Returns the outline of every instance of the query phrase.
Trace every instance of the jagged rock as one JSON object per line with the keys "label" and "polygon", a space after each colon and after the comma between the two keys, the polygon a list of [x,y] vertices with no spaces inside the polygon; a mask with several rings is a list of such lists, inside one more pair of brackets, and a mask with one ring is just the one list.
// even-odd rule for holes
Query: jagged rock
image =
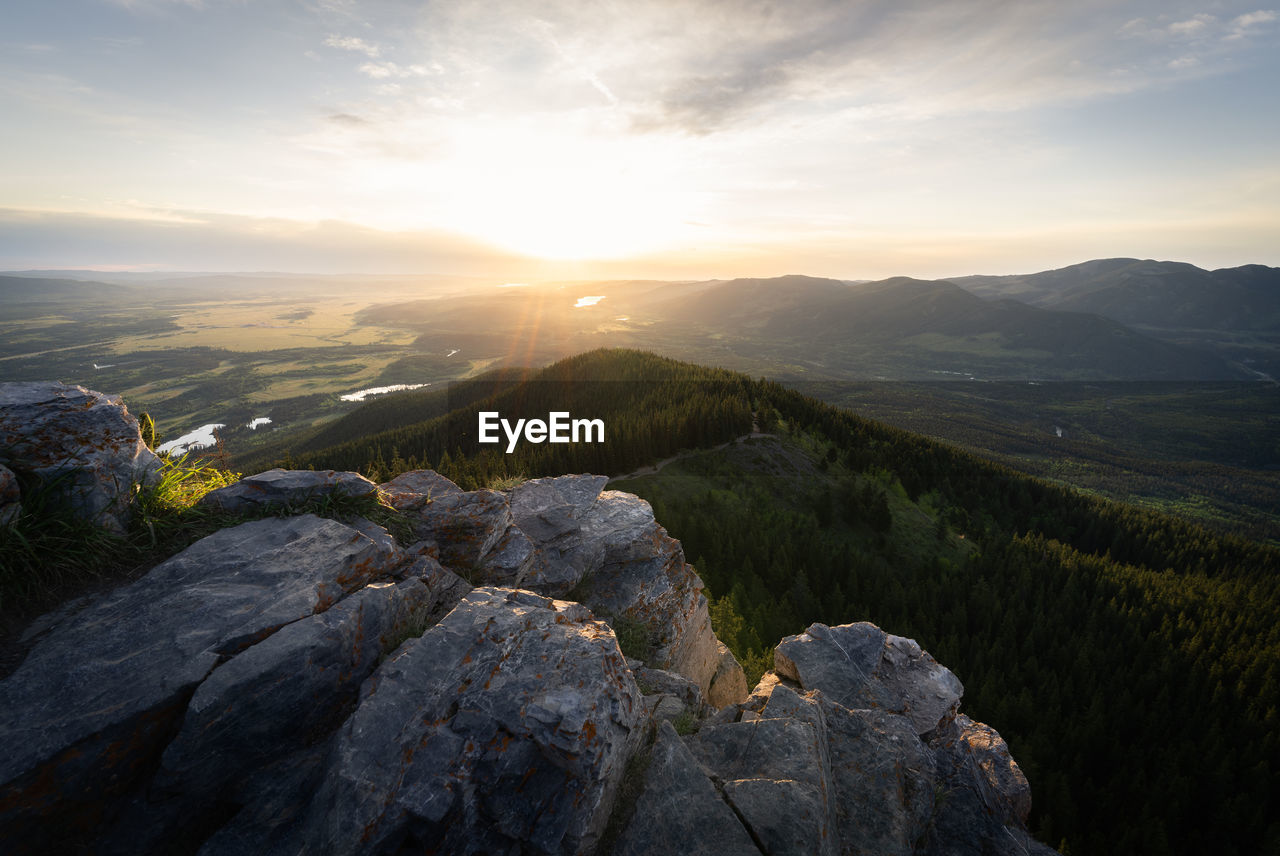
{"label": "jagged rock", "polygon": [[781,717],[703,727],[690,743],[692,754],[720,783],[727,801],[765,852],[771,856],[786,854],[834,854],[838,852],[833,810],[836,796],[830,789],[831,776],[826,755],[823,729],[799,718]]}
{"label": "jagged rock", "polygon": [[[510,491],[464,491],[437,474],[422,470],[387,482],[381,490],[413,523],[419,543],[404,551],[385,529],[363,519],[344,524],[309,516],[264,520],[217,532],[115,592],[70,604],[31,625],[29,656],[0,688],[0,852],[256,854],[443,852],[447,853],[596,853],[631,759],[656,720],[658,731],[636,802],[612,818],[617,853],[787,854],[1048,854],[1025,833],[1030,789],[996,731],[956,713],[962,685],[915,643],[866,624],[811,628],[778,644],[775,667],[748,696],[740,665],[712,633],[701,582],[643,499],[603,489],[604,478],[584,475],[534,480]],[[263,503],[290,506],[333,492],[367,496],[378,488],[355,474],[275,471],[223,490],[207,504],[238,511]],[[579,605],[512,588],[474,588],[463,576],[581,597]],[[606,617],[644,651],[644,660],[624,660],[612,628],[594,616]],[[683,741],[668,720],[698,716],[701,726]],[[81,393],[87,410],[98,408],[97,393]]]}
{"label": "jagged rock", "polygon": [[706,702],[699,686],[690,679],[672,672],[646,668],[640,661],[628,659],[628,665],[643,696],[646,709],[649,715],[655,722],[674,721],[686,716],[700,719],[715,711]]}
{"label": "jagged rock", "polygon": [[[289,768],[302,772],[298,759],[321,760],[313,749],[324,744],[353,708],[359,686],[383,657],[406,637],[421,633],[433,605],[429,590],[419,578],[399,582],[372,582],[324,612],[291,623],[216,668],[196,690],[189,703],[177,734],[166,747],[145,796],[127,811],[99,852],[125,854],[168,851],[188,830],[217,826],[231,805],[248,806],[269,799],[277,815],[300,810],[313,789],[286,790],[287,781],[277,779]],[[276,779],[269,793],[263,793],[260,771],[269,767]]]}
{"label": "jagged rock", "polygon": [[602,491],[583,525],[583,535],[602,544],[600,564],[585,575],[575,590],[582,602],[613,619],[635,622],[647,629],[650,650],[644,661],[653,667],[679,673],[694,680],[706,694],[720,661],[719,644],[712,630],[702,582],[685,560],[680,544],[655,522],[650,504],[636,496],[615,491]]}
{"label": "jagged rock", "polygon": [[526,535],[515,525],[507,497],[501,491],[484,490],[446,494],[414,509],[415,529],[418,536],[438,544],[441,563],[473,582],[506,583],[516,580],[532,553],[533,547]]}
{"label": "jagged rock", "polygon": [[429,556],[418,556],[399,573],[405,578],[416,578],[425,584],[429,593],[430,605],[429,617],[432,624],[453,609],[462,598],[475,587],[442,566],[437,560]]}
{"label": "jagged rock", "polygon": [[914,640],[888,634],[874,625],[864,622],[834,627],[813,623],[805,633],[784,638],[775,649],[775,668],[779,675],[796,682],[805,689],[821,689],[826,697],[848,708],[875,708],[903,714],[910,718],[919,735],[927,735],[955,713],[964,688],[953,674],[920,648]]}
{"label": "jagged rock", "polygon": [[928,837],[935,801],[935,758],[918,736],[910,720],[901,715],[871,710],[849,710],[818,694],[827,730],[834,789],[839,796],[836,805],[838,831],[845,852],[881,856],[909,856]]}
{"label": "jagged rock", "polygon": [[267,507],[301,508],[304,504],[330,496],[364,497],[376,492],[377,485],[355,472],[288,470],[276,468],[244,479],[206,494],[199,502],[199,506],[218,509],[235,514],[250,512]]}
{"label": "jagged rock", "polygon": [[1,463],[0,466],[0,526],[8,524],[19,516],[21,512],[20,495],[20,489],[15,474]]}
{"label": "jagged rock", "polygon": [[652,752],[643,787],[634,807],[634,813],[615,845],[614,856],[666,856],[679,853],[688,856],[740,856],[759,852],[738,818],[716,791],[670,723],[662,722]]}
{"label": "jagged rock", "polygon": [[137,420],[128,412],[119,396],[108,396],[82,387],[53,382],[0,383],[0,461],[15,472],[34,476],[51,490],[54,501],[67,504],[77,515],[119,535],[127,529],[135,486],[156,484],[161,466],[160,459],[143,444]]}
{"label": "jagged rock", "polygon": [[[642,628],[648,644],[645,659],[650,666],[680,673],[694,680],[706,696],[717,670],[723,670],[718,698],[724,703],[745,694],[745,678],[737,685],[711,626],[701,580],[686,562],[679,544],[655,521],[649,504],[635,495],[603,490],[604,476],[572,475],[527,481],[506,494],[488,490],[448,493],[423,506],[400,500],[415,515],[417,535],[438,545],[441,562],[471,581],[513,586],[556,597],[571,595],[608,620],[628,622]],[[405,485],[437,483],[434,472],[401,475]]]}
{"label": "jagged rock", "polygon": [[510,502],[514,519],[525,533],[544,550],[552,546],[560,536],[577,532],[581,529],[583,520],[592,508],[608,480],[607,476],[585,475],[570,475],[560,477],[536,479],[524,482],[510,490]]}
{"label": "jagged rock", "polygon": [[565,596],[586,575],[594,571],[603,561],[606,550],[605,535],[618,532],[614,529],[605,531],[594,525],[600,515],[591,516],[608,477],[588,475],[572,475],[560,477],[537,479],[522,483],[511,491],[510,499],[514,521],[536,546],[533,557],[514,584],[552,596]]}
{"label": "jagged rock", "polygon": [[929,742],[937,760],[939,788],[943,796],[937,809],[927,853],[933,856],[995,854],[999,856],[1022,856],[1055,852],[1031,839],[1024,827],[1031,808],[1030,788],[1025,777],[1012,758],[1004,741],[994,729],[960,714]]}
{"label": "jagged rock", "polygon": [[727,646],[718,642],[719,663],[709,682],[708,700],[713,707],[720,708],[744,700],[748,694],[744,670]]}
{"label": "jagged rock", "polygon": [[665,695],[678,698],[682,704],[697,712],[705,706],[703,694],[697,684],[685,676],[668,671],[646,668],[640,661],[629,660],[628,665],[632,670],[635,680],[643,695]]}
{"label": "jagged rock", "polygon": [[418,470],[405,473],[378,486],[392,506],[402,511],[416,510],[439,498],[463,492],[460,487],[447,478],[431,470]]}
{"label": "jagged rock", "polygon": [[403,560],[348,526],[310,516],[256,521],[215,533],[162,564],[136,582],[114,591],[74,614],[66,613],[35,645],[21,666],[0,685],[0,791],[0,840],[9,835],[36,841],[52,831],[47,819],[57,817],[63,829],[92,822],[105,798],[126,792],[176,730],[194,689],[223,661],[291,623],[323,610]]}
{"label": "jagged rock", "polygon": [[[786,741],[774,732],[803,724],[815,733],[819,761],[806,761],[823,776],[825,793],[833,795],[834,821],[828,825],[839,852],[871,856],[979,854],[1046,854],[1054,852],[1032,840],[1024,827],[1031,803],[1026,781],[996,731],[955,712],[949,691],[960,684],[911,641],[892,636],[867,623],[831,628],[819,624],[779,644],[778,674],[768,673],[745,701],[725,708],[703,726],[692,743],[695,756],[716,778],[786,779],[788,771],[777,772],[776,747],[765,751],[741,737],[747,732],[776,745]],[[724,794],[762,842],[752,811],[764,818],[788,805],[803,806],[800,789],[790,786],[770,795],[767,782],[742,790],[724,783]],[[783,819],[793,845],[814,833],[788,811]],[[769,854],[787,842],[765,843]]]}
{"label": "jagged rock", "polygon": [[285,849],[294,852],[378,853],[399,848],[454,853],[578,853],[592,849],[607,819],[623,769],[641,737],[643,718],[640,694],[607,625],[594,620],[585,607],[515,590],[483,587],[470,592],[448,616],[417,639],[409,641],[373,674],[357,709],[338,736],[323,783],[300,827]]}
{"label": "jagged rock", "polygon": [[225,798],[228,785],[289,750],[302,747],[335,729],[345,717],[360,685],[384,655],[393,650],[424,621],[433,606],[427,585],[415,577],[398,584],[387,582],[369,584],[326,611],[285,626],[216,669],[197,689],[188,706],[179,732],[165,750],[153,787],[162,792]]}

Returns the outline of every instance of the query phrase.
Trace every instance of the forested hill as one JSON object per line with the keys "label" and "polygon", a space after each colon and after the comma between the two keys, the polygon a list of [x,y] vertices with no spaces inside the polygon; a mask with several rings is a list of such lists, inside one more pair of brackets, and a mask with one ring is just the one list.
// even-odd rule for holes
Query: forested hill
{"label": "forested hill", "polygon": [[[411,467],[432,466],[469,488],[503,476],[592,471],[616,475],[692,449],[654,474],[618,484],[651,500],[661,522],[681,541],[707,583],[717,634],[757,671],[771,654],[762,644],[821,620],[831,624],[866,619],[918,640],[966,682],[966,710],[1002,732],[1032,783],[1036,837],[1076,853],[1280,854],[1280,551],[1165,516],[1090,497],[1017,473],[934,441],[868,421],[769,382],[629,351],[594,351],[521,376],[495,376],[451,392],[448,401],[403,398],[407,421],[368,435],[359,409],[349,417],[350,440],[300,455],[300,464],[363,471],[379,479]],[[606,444],[522,445],[515,454],[473,446],[477,405],[504,412],[561,410],[606,421]],[[450,412],[421,421],[424,403]],[[386,402],[378,418],[396,418]]]}

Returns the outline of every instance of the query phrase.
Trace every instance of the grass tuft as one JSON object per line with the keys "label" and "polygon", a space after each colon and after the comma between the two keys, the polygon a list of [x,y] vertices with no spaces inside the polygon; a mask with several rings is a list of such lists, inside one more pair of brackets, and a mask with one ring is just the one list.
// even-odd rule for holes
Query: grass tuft
{"label": "grass tuft", "polygon": [[237,482],[240,474],[186,458],[163,459],[159,482],[152,487],[135,486],[134,514],[125,536],[115,536],[75,516],[57,501],[55,484],[23,483],[21,516],[0,528],[0,622],[8,627],[101,583],[125,581],[214,532],[254,519],[310,513],[346,522],[360,517],[386,528],[400,544],[412,540],[412,523],[387,503],[380,493],[359,497],[331,494],[291,506],[268,506],[253,514],[234,514],[198,505],[200,499],[213,490]]}
{"label": "grass tuft", "polygon": [[508,491],[521,484],[528,481],[528,476],[523,473],[513,475],[495,476],[488,481],[485,487],[492,490],[501,491]]}
{"label": "grass tuft", "polygon": [[637,659],[647,663],[653,657],[654,649],[648,626],[644,622],[624,616],[620,616],[609,621],[614,631],[621,652],[627,657]]}

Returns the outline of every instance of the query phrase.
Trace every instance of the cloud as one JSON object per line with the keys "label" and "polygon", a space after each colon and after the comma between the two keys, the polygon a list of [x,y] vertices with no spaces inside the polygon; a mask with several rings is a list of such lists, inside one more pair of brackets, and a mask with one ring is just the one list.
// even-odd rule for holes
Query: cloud
{"label": "cloud", "polygon": [[431,73],[427,67],[420,65],[401,66],[393,62],[375,63],[370,62],[362,64],[359,68],[360,72],[376,80],[382,80],[393,78],[424,77]]}
{"label": "cloud", "polygon": [[1227,39],[1241,39],[1253,34],[1263,26],[1277,21],[1280,17],[1275,10],[1258,10],[1235,17],[1230,23],[1230,30]]}
{"label": "cloud", "polygon": [[1214,15],[1202,13],[1168,23],[1168,18],[1161,16],[1155,19],[1137,18],[1126,22],[1119,30],[1120,36],[1141,38],[1151,42],[1161,42],[1171,40],[1208,42],[1213,39],[1228,42],[1237,41],[1256,34],[1267,25],[1280,20],[1280,14],[1273,10],[1258,10],[1242,14],[1225,21]]}
{"label": "cloud", "polygon": [[374,60],[380,56],[381,51],[378,45],[369,43],[358,37],[342,37],[331,35],[323,42],[326,46],[344,50],[363,53]]}
{"label": "cloud", "polygon": [[194,9],[205,9],[205,0],[107,0],[112,4],[123,8],[131,12],[149,12],[173,6],[182,6]]}
{"label": "cloud", "polygon": [[328,116],[327,119],[331,122],[341,125],[358,127],[368,124],[368,120],[352,114],[346,113],[336,113]]}
{"label": "cloud", "polygon": [[66,212],[32,211],[0,208],[0,269],[95,268],[139,268],[218,271],[281,270],[309,272],[412,273],[428,270],[441,273],[480,273],[498,276],[527,271],[528,262],[470,239],[440,230],[384,231],[333,220],[311,222],[199,212],[166,212],[166,217],[122,218]]}
{"label": "cloud", "polygon": [[1189,19],[1173,23],[1168,26],[1168,30],[1172,35],[1185,37],[1199,35],[1217,23],[1217,18],[1207,14],[1198,14]]}

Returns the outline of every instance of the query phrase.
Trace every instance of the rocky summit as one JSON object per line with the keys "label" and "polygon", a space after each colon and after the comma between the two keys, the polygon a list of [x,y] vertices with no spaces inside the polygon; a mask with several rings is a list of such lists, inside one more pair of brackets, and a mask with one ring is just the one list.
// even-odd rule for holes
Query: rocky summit
{"label": "rocky summit", "polygon": [[[26,658],[0,685],[0,853],[206,854],[1001,854],[1052,853],[1026,833],[1030,788],[997,732],[960,714],[962,682],[915,643],[866,624],[816,626],[778,642],[774,668],[749,694],[741,668],[712,632],[702,582],[644,500],[604,488],[603,476],[572,475],[528,481],[508,491],[466,491],[432,471],[408,473],[378,487],[352,473],[275,470],[208,495],[205,502],[224,511],[275,508],[275,515],[221,529],[109,593],[69,603],[29,626]],[[366,519],[335,520],[293,512],[297,505],[329,494],[382,497],[408,521],[396,535]],[[119,454],[138,462],[141,452],[124,442]],[[87,458],[71,449],[65,468]],[[105,405],[86,397],[82,412]]]}

